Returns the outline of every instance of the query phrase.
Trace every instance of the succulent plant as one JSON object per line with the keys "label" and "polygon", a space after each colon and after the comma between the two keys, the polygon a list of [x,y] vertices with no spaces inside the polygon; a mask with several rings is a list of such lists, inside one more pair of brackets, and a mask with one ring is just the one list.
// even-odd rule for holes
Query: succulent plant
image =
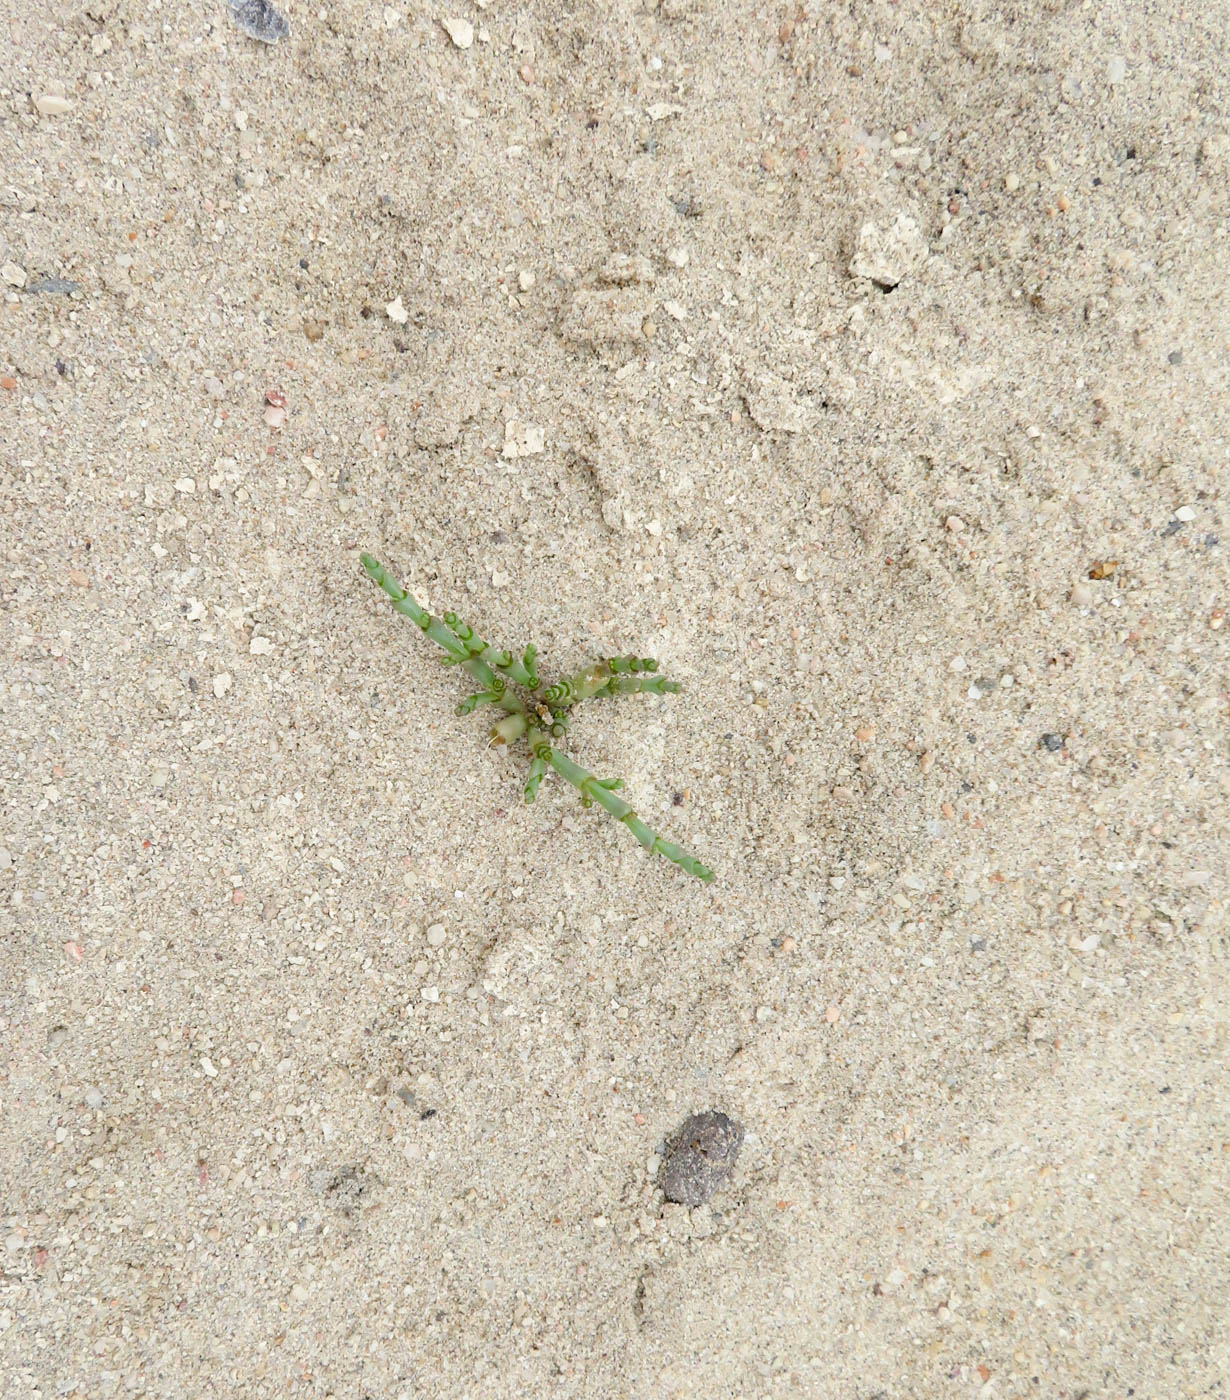
{"label": "succulent plant", "polygon": [[574,709],[586,700],[643,693],[665,694],[679,691],[680,685],[657,674],[657,660],[632,656],[603,658],[551,685],[543,685],[537,669],[537,649],[528,645],[520,657],[490,645],[452,611],[439,618],[431,616],[370,553],[360,556],[365,573],[390,597],[396,610],[409,618],[443,650],[445,664],[462,666],[483,688],[457,705],[458,714],[468,714],[487,704],[505,712],[490,728],[492,742],[510,744],[525,738],[530,752],[530,767],[523,795],[532,804],[545,775],[553,771],[577,789],[585,808],[597,804],[627,828],[642,847],[667,859],[705,883],[714,880],[714,872],[676,844],[656,834],[618,793],[622,779],[599,779],[564,753],[559,744],[567,734]]}

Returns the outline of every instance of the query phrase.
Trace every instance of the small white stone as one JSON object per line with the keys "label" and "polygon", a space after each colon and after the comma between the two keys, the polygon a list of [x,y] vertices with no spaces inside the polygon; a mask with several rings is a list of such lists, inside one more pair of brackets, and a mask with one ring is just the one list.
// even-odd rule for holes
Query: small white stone
{"label": "small white stone", "polygon": [[20,289],[26,285],[27,277],[26,270],[13,261],[6,261],[0,269],[0,276],[6,284]]}
{"label": "small white stone", "polygon": [[1196,509],[1189,505],[1185,505],[1177,509],[1175,513],[1175,518],[1182,522],[1186,523],[1195,519],[1197,514]]}
{"label": "small white stone", "polygon": [[299,1303],[307,1300],[309,1296],[309,1290],[302,1283],[297,1283],[292,1286],[291,1291],[292,1298]]}
{"label": "small white stone", "polygon": [[682,268],[686,266],[689,260],[689,254],[686,248],[680,247],[674,247],[667,251],[666,256],[667,261],[676,268]]}
{"label": "small white stone", "polygon": [[1020,181],[1019,177],[1015,171],[1009,171],[1004,178],[1004,187],[1007,192],[1015,192],[1019,187]]}
{"label": "small white stone", "polygon": [[439,947],[443,945],[447,937],[447,932],[445,926],[441,923],[433,923],[427,930],[426,936],[428,944],[433,947]]}
{"label": "small white stone", "polygon": [[212,683],[212,687],[215,697],[220,699],[230,690],[233,680],[231,673],[224,671],[214,676]]}
{"label": "small white stone", "polygon": [[678,321],[682,321],[686,319],[687,315],[686,309],[680,301],[673,299],[663,302],[663,308],[670,317]]}
{"label": "small white stone", "polygon": [[959,533],[966,528],[966,523],[962,518],[956,515],[949,515],[945,521],[945,528],[949,531],[955,533]]}
{"label": "small white stone", "polygon": [[963,655],[957,655],[949,662],[949,670],[956,673],[963,673],[967,668],[967,664]]}
{"label": "small white stone", "polygon": [[274,644],[270,638],[263,636],[254,636],[250,642],[249,651],[250,655],[270,655],[274,649]]}
{"label": "small white stone", "polygon": [[1196,869],[1181,874],[1178,881],[1179,885],[1184,888],[1200,887],[1208,883],[1212,877],[1212,872],[1208,870]]}
{"label": "small white stone", "polygon": [[421,988],[421,996],[424,1001],[431,1003],[438,1003],[440,999],[440,994],[438,986],[433,985]]}
{"label": "small white stone", "polygon": [[1126,79],[1127,69],[1126,59],[1119,55],[1115,55],[1110,58],[1107,65],[1107,76],[1111,86],[1120,84]]}
{"label": "small white stone", "polygon": [[87,1088],[83,1096],[85,1102],[88,1107],[94,1110],[101,1109],[104,1099],[100,1090],[94,1086]]}
{"label": "small white stone", "polygon": [[923,265],[928,257],[928,244],[919,224],[911,215],[900,212],[891,225],[866,221],[859,230],[855,253],[848,267],[851,277],[868,279],[884,289],[895,287],[908,275]]}
{"label": "small white stone", "polygon": [[1086,584],[1077,582],[1073,587],[1070,596],[1071,603],[1079,607],[1086,607],[1091,606],[1093,599],[1092,591]]}
{"label": "small white stone", "polygon": [[541,426],[515,419],[509,419],[505,425],[505,439],[502,454],[505,459],[515,459],[542,453],[545,449],[545,431]]}
{"label": "small white stone", "polygon": [[194,494],[196,490],[196,483],[193,477],[184,477],[177,480],[174,484],[174,489],[181,494]]}
{"label": "small white stone", "polygon": [[71,100],[62,94],[46,93],[39,96],[35,101],[36,110],[43,116],[58,116],[66,114],[71,110],[74,104]]}
{"label": "small white stone", "polygon": [[529,292],[536,284],[536,277],[534,271],[527,269],[522,269],[518,275],[518,282],[521,292]]}
{"label": "small white stone", "polygon": [[286,409],[280,405],[268,404],[264,410],[264,421],[269,428],[279,429],[284,426],[286,419]]}
{"label": "small white stone", "polygon": [[408,320],[409,314],[403,303],[400,294],[395,300],[386,305],[386,313],[389,319],[400,325],[404,325]]}
{"label": "small white stone", "polygon": [[458,17],[447,17],[441,21],[444,28],[455,46],[461,49],[468,49],[474,42],[474,27],[468,20]]}
{"label": "small white stone", "polygon": [[200,1058],[200,1065],[203,1072],[207,1077],[212,1078],[216,1077],[218,1072],[211,1060],[207,1055]]}

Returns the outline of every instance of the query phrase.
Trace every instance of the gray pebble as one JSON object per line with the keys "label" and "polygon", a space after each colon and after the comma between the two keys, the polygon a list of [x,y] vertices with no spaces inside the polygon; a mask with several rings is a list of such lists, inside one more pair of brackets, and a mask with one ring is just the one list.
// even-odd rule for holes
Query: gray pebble
{"label": "gray pebble", "polygon": [[1042,735],[1039,741],[1039,746],[1051,752],[1059,752],[1064,748],[1065,739],[1062,734],[1051,732]]}
{"label": "gray pebble", "polygon": [[265,43],[274,44],[289,36],[290,30],[288,20],[267,0],[226,0],[232,11],[235,23],[246,35]]}
{"label": "gray pebble", "polygon": [[102,1092],[95,1086],[89,1086],[83,1095],[84,1101],[88,1107],[94,1110],[101,1109],[104,1099]]}
{"label": "gray pebble", "polygon": [[24,289],[27,294],[47,294],[72,295],[80,291],[80,284],[74,281],[58,277],[45,277],[29,282]]}
{"label": "gray pebble", "polygon": [[662,1184],[666,1200],[691,1207],[701,1206],[726,1184],[732,1172],[743,1141],[743,1127],[720,1111],[710,1110],[687,1118],[667,1142]]}

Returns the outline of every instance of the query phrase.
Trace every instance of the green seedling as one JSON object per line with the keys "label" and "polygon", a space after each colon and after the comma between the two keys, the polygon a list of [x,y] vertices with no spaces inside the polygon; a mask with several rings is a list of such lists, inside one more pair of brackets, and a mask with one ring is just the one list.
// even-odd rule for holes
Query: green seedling
{"label": "green seedling", "polygon": [[[618,793],[622,779],[600,780],[561,751],[558,743],[566,736],[574,709],[585,700],[642,693],[663,694],[678,692],[680,685],[656,674],[658,663],[651,658],[627,657],[604,658],[550,686],[543,686],[538,673],[536,648],[528,645],[520,658],[491,646],[453,612],[436,619],[418,604],[371,554],[360,555],[365,572],[391,599],[396,610],[409,618],[444,651],[444,664],[462,666],[482,688],[459,704],[456,711],[464,716],[488,704],[504,712],[489,730],[492,742],[509,744],[525,738],[530,752],[529,775],[524,789],[525,801],[532,803],[547,772],[555,772],[578,790],[585,808],[597,804],[626,826],[644,849],[661,855],[705,883],[714,880],[714,872],[679,846],[655,834]],[[524,698],[509,682],[529,693]]]}

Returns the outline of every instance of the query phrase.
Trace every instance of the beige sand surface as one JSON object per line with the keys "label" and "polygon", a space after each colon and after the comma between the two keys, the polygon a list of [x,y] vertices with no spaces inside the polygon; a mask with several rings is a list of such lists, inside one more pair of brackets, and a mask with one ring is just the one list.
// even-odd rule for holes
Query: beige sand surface
{"label": "beige sand surface", "polygon": [[[1219,4],[624,3],[288,4],[291,39],[269,47],[242,36],[222,0],[5,0],[0,59],[0,700],[0,1066],[0,1391],[6,1397],[994,1397],[1221,1397],[1230,1383],[1226,947],[1230,322],[1230,10]],[[619,651],[656,654],[685,692],[581,709],[569,745],[601,775],[620,773],[644,817],[718,870],[709,888],[641,849],[557,780],[527,809],[522,754],[485,747],[485,720],[452,712],[468,687],[360,573],[362,548],[502,645],[538,644],[546,672]],[[747,1135],[731,1186],[695,1212],[662,1203],[658,1149],[687,1113],[713,1107],[737,1117]],[[285,394],[285,423],[266,423],[266,391]]]}

